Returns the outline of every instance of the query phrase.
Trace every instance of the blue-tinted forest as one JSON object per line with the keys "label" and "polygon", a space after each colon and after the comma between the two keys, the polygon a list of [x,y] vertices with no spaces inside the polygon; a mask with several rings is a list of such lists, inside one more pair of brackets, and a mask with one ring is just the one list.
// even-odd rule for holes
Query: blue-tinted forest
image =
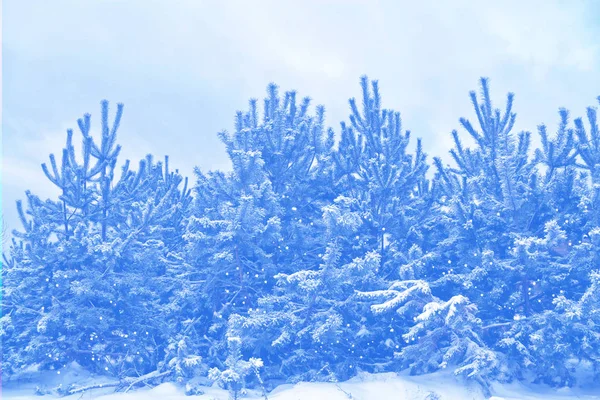
{"label": "blue-tinted forest", "polygon": [[[67,135],[64,149],[56,149],[39,171],[62,192],[58,198],[44,199],[29,191],[17,208],[23,226],[13,232],[12,245],[5,251],[2,268],[2,379],[15,381],[35,371],[58,370],[76,361],[86,370],[114,377],[117,390],[168,381],[180,382],[193,395],[196,385],[217,382],[236,396],[244,386],[269,390],[282,382],[346,380],[358,372],[408,371],[417,375],[447,368],[488,388],[491,381],[521,380],[566,387],[600,380],[600,134],[595,107],[583,111],[585,118],[571,118],[568,110],[558,110],[557,119],[531,133],[512,130],[516,117],[511,92],[498,110],[491,102],[488,81],[481,78],[479,91],[457,100],[473,103],[472,117],[459,119],[447,157],[428,158],[419,139],[406,129],[398,112],[385,108],[377,81],[361,78],[357,99],[349,100],[350,118],[334,129],[326,126],[324,106],[313,106],[310,100],[269,84],[264,102],[250,100],[248,110],[236,113],[233,131],[219,133],[232,165],[231,172],[196,170],[192,180],[180,175],[169,157],[121,160],[118,142],[120,120],[127,117],[123,106],[101,102],[100,114],[84,115]],[[91,135],[92,123],[101,127],[99,138]],[[64,395],[79,390],[71,385],[60,389]]]}

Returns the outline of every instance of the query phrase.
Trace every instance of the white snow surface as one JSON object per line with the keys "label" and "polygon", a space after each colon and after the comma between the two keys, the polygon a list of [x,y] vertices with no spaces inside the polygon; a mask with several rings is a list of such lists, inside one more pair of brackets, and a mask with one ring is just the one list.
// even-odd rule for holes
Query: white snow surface
{"label": "white snow surface", "polygon": [[[446,371],[422,376],[410,376],[406,374],[384,373],[373,374],[362,373],[346,382],[336,383],[303,383],[279,386],[268,395],[268,400],[431,400],[484,400],[485,397],[478,386],[455,377],[450,373]],[[185,396],[183,387],[174,383],[164,383],[152,388],[139,389],[125,393],[115,393],[113,388],[98,389],[66,397],[56,397],[52,395],[39,396],[34,393],[36,386],[48,389],[53,388],[61,384],[75,383],[79,386],[85,386],[94,383],[109,382],[113,379],[92,376],[76,368],[71,368],[58,374],[47,375],[42,379],[38,377],[26,383],[5,382],[0,395],[0,399],[9,400],[51,400],[55,399],[78,400],[228,400],[229,396],[226,390],[216,387],[202,387],[203,395]],[[584,389],[554,389],[540,385],[527,385],[520,383],[493,384],[493,396],[488,400],[532,400],[536,399],[553,400],[581,399],[585,400],[600,399],[600,387]],[[249,400],[264,400],[260,391],[250,391],[242,398]]]}

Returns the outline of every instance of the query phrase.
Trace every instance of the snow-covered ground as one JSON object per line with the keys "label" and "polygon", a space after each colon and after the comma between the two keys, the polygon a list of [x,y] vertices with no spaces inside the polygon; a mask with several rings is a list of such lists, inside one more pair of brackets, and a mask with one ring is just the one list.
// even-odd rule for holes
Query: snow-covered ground
{"label": "snow-covered ground", "polygon": [[[338,383],[301,383],[294,385],[284,385],[277,388],[267,395],[269,400],[414,400],[481,400],[485,398],[477,385],[467,384],[445,372],[421,376],[410,376],[391,373],[371,374],[364,373],[346,382]],[[214,387],[203,388],[204,394],[195,396],[185,396],[183,388],[171,383],[166,383],[150,389],[140,389],[127,393],[114,393],[111,388],[101,389],[61,398],[71,400],[83,400],[87,399],[104,400],[228,400],[228,393],[224,390]],[[494,400],[531,400],[535,399],[554,400],[581,399],[600,399],[600,388],[585,390],[565,389],[557,390],[537,385],[528,386],[517,383],[507,385],[494,384]],[[39,396],[34,394],[36,383],[28,383],[16,388],[14,384],[5,385],[1,398],[7,400],[24,400],[55,399],[52,395]],[[62,383],[75,381],[79,384],[88,384],[99,379],[80,375],[75,370],[45,380],[44,387],[49,388]],[[259,392],[250,392],[244,399],[253,400],[264,399]]]}

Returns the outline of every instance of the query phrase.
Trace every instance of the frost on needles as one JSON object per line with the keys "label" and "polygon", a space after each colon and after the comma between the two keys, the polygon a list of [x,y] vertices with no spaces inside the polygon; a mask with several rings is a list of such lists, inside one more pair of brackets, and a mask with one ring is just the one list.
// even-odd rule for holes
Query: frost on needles
{"label": "frost on needles", "polygon": [[[475,120],[459,119],[462,130],[451,132],[454,143],[447,160],[428,160],[419,139],[413,145],[398,112],[383,108],[378,83],[361,78],[362,100],[350,99],[350,122],[341,124],[338,140],[325,123],[324,106],[311,111],[309,98],[298,100],[295,91],[280,95],[277,86],[271,83],[260,114],[257,100],[250,100],[248,111],[236,113],[234,132],[219,133],[232,165],[231,172],[195,170],[195,187],[170,167],[169,158],[157,162],[150,154],[136,165],[120,161],[117,134],[124,106],[120,104],[111,120],[107,101],[102,102],[99,139],[92,137],[90,114],[78,120],[80,153],[73,144],[76,134],[69,129],[64,150],[41,167],[44,174],[61,191],[59,198],[43,199],[28,191],[25,203],[16,202],[23,228],[13,231],[12,245],[4,252],[2,316],[0,320],[4,380],[17,380],[41,369],[59,371],[75,361],[89,371],[111,376],[118,391],[171,379],[182,384],[191,395],[195,385],[217,382],[236,398],[248,387],[261,387],[264,393],[280,382],[347,379],[360,371],[403,371],[420,374],[446,368],[480,383],[488,393],[490,381],[527,380],[561,386],[600,380],[600,135],[595,107],[571,123],[568,112],[561,108],[556,134],[543,125],[538,126],[539,146],[534,149],[530,132],[514,132],[513,94],[508,95],[503,111],[493,108],[487,79],[481,79],[481,93],[470,92]],[[66,394],[85,390],[72,386],[62,391]]]}

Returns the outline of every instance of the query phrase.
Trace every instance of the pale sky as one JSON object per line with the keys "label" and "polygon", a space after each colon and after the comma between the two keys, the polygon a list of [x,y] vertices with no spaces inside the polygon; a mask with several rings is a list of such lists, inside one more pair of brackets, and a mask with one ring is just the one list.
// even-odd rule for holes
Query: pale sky
{"label": "pale sky", "polygon": [[2,206],[9,228],[18,228],[14,202],[28,189],[43,197],[56,195],[39,166],[52,153],[60,155],[68,127],[77,130],[76,118],[91,112],[93,129],[99,130],[100,100],[126,104],[119,137],[124,157],[136,162],[150,152],[156,157],[171,156],[171,164],[191,178],[193,165],[206,169],[228,168],[227,156],[216,135],[222,129],[232,130],[235,110],[245,109],[249,98],[263,99],[268,82],[276,82],[282,91],[294,89],[327,108],[327,124],[339,132],[339,122],[349,115],[348,98],[360,96],[359,77],[364,74],[379,80],[384,106],[401,112],[405,129],[422,138],[427,152],[447,159],[451,130],[459,128],[459,117],[475,118],[468,97],[469,90],[478,89],[479,76],[489,76],[495,104],[503,107],[507,91],[515,92],[516,129],[533,131],[544,121],[553,133],[558,122],[558,107],[568,107],[573,117],[584,116],[586,106],[596,106],[596,96],[600,95],[600,1],[474,1],[282,0],[278,1],[190,0],[3,0],[2,107],[3,154],[2,163]]}

